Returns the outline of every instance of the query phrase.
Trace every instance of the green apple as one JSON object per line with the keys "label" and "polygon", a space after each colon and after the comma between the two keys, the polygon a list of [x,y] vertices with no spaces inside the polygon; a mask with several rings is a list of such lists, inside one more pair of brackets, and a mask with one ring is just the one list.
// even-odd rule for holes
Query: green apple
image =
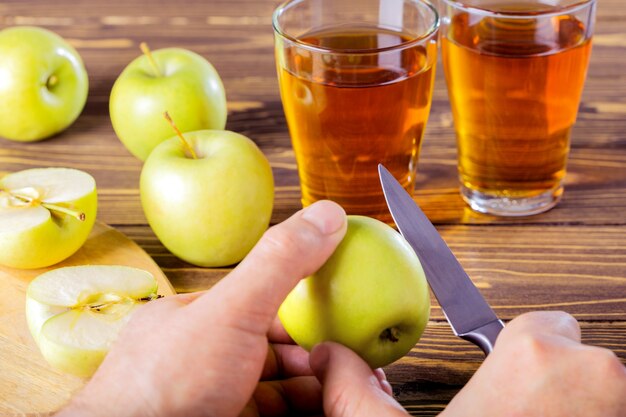
{"label": "green apple", "polygon": [[13,173],[0,178],[0,265],[18,268],[41,268],[55,264],[69,257],[83,245],[92,229],[96,218],[97,204],[97,194],[95,180],[88,174],[79,170],[63,168],[36,168]]}
{"label": "green apple", "polygon": [[348,216],[348,227],[346,235],[334,253],[316,273],[300,281],[288,296],[279,309],[279,317],[288,334],[300,345],[308,350],[322,341],[333,341],[343,344],[357,353],[373,368],[384,366],[400,358],[410,351],[419,339],[428,321],[430,309],[430,298],[428,285],[421,265],[416,255],[404,238],[391,227],[377,220],[361,216]]}
{"label": "green apple", "polygon": [[110,98],[110,116],[113,127],[118,137],[128,150],[139,159],[144,160],[158,144],[172,136],[171,128],[162,116],[164,112],[169,110],[183,132],[207,129],[224,129],[227,115],[226,100],[223,84],[215,68],[205,59],[196,53],[181,48],[170,48],[157,50],[152,53],[142,44],[145,53],[133,61],[125,68],[113,86]]}
{"label": "green apple", "polygon": [[81,112],[85,104],[88,91],[88,77],[82,61],[77,51],[59,36],[48,30],[35,27],[13,27],[0,31],[0,136],[13,140],[26,142],[44,139],[62,131],[74,122]]}
{"label": "green apple", "polygon": [[143,209],[149,224],[160,241],[177,257],[198,266],[226,266],[239,262],[250,250],[268,227],[272,212],[274,192],[272,171],[269,163],[255,143],[243,135],[227,131],[204,130],[186,133],[182,142],[176,137],[167,140],[156,147],[145,162],[140,179],[140,192]]}
{"label": "green apple", "polygon": [[61,371],[84,377],[92,375],[101,363],[120,330],[129,320],[133,311],[142,304],[157,297],[157,282],[148,271],[122,266],[91,265],[60,268],[44,273],[33,280],[28,287],[26,301],[26,316],[29,329],[44,357],[53,367]]}

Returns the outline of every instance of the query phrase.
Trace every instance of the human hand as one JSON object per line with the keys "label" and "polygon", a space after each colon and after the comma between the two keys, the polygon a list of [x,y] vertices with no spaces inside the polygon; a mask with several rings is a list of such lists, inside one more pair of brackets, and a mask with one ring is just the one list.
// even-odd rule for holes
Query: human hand
{"label": "human hand", "polygon": [[[590,416],[617,417],[626,415],[626,369],[612,352],[606,349],[580,344],[580,326],[572,316],[560,312],[536,312],[523,315],[510,322],[500,334],[493,352],[485,361],[468,383],[449,404],[440,417],[509,417],[513,416],[534,417],[586,417]],[[389,384],[385,381],[380,385],[364,362],[351,351],[337,344],[325,343],[315,347],[311,353],[311,366],[323,385],[324,410],[327,417],[374,417],[381,416],[398,417],[407,415],[382,387]]]}
{"label": "human hand", "polygon": [[467,384],[450,403],[440,417],[488,417],[495,416],[552,417],[586,417],[590,416],[617,417],[626,415],[626,369],[610,350],[580,344],[580,329],[576,320],[568,314],[560,312],[534,312],[525,314],[511,321],[499,335],[494,350]]}
{"label": "human hand", "polygon": [[[289,411],[305,414],[321,412],[321,388],[310,367],[308,353],[293,344],[276,319],[278,307],[297,282],[317,270],[332,253],[345,234],[346,220],[344,211],[334,203],[319,202],[299,212],[284,222],[268,230],[250,254],[228,275],[207,292],[168,297],[148,303],[136,312],[92,379],[58,416],[158,416],[227,416],[284,415]],[[375,373],[383,381],[381,370]]]}

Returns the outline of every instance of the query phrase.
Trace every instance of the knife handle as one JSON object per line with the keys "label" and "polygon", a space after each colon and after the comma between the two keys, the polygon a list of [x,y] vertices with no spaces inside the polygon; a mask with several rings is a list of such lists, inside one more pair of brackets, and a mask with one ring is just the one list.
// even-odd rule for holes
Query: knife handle
{"label": "knife handle", "polygon": [[485,325],[466,333],[458,335],[460,337],[469,341],[482,349],[486,356],[492,352],[497,338],[500,332],[504,327],[504,323],[500,320],[495,320]]}

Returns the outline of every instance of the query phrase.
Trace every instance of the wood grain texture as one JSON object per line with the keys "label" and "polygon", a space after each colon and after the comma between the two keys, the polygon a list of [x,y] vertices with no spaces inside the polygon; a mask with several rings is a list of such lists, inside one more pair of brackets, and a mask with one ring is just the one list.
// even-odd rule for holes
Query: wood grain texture
{"label": "wood grain texture", "polygon": [[83,379],[64,374],[53,369],[44,360],[28,330],[24,310],[25,297],[28,285],[34,278],[47,271],[61,267],[81,265],[122,265],[140,268],[153,274],[158,284],[158,293],[165,296],[176,293],[167,278],[151,257],[134,242],[118,231],[97,221],[87,241],[79,251],[64,261],[52,267],[32,270],[21,270],[4,267],[0,268],[0,413],[29,413],[54,411],[67,402],[72,394],[84,384]]}
{"label": "wood grain texture", "polygon": [[[626,8],[621,0],[600,0],[590,66],[577,122],[573,130],[565,196],[558,206],[547,213],[527,218],[505,219],[473,213],[463,202],[458,193],[455,141],[451,113],[441,65],[437,72],[432,109],[420,157],[415,197],[498,314],[508,321],[523,312],[539,309],[563,309],[582,320],[583,337],[587,342],[612,349],[626,363],[626,26]],[[116,139],[108,117],[108,97],[114,81],[126,64],[139,55],[139,43],[146,40],[153,49],[172,46],[186,47],[207,57],[222,75],[229,102],[228,129],[246,134],[260,146],[272,164],[277,190],[272,223],[280,222],[300,208],[297,170],[280,101],[274,64],[271,13],[280,0],[206,0],[186,1],[110,0],[102,3],[94,0],[4,0],[0,5],[0,26],[31,24],[47,27],[71,40],[83,57],[90,76],[89,98],[83,114],[71,128],[56,137],[36,144],[20,144],[0,139],[0,173],[41,166],[67,166],[87,170],[95,177],[99,188],[100,220],[113,225],[143,247],[165,272],[179,292],[207,289],[228,273],[230,268],[201,269],[177,260],[158,241],[146,223],[139,200],[138,181],[142,163],[133,158]],[[412,415],[435,416],[478,367],[483,358],[475,347],[453,337],[435,302],[426,335],[409,356],[386,370],[399,399]]]}

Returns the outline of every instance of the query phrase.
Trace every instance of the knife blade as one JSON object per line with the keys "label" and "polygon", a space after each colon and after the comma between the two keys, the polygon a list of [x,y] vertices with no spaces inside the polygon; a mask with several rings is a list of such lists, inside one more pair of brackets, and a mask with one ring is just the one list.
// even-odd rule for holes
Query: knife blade
{"label": "knife blade", "polygon": [[455,335],[474,343],[487,355],[492,351],[497,337],[504,325],[480,293],[438,232],[413,199],[387,169],[380,163],[378,169],[384,195],[391,214],[400,232],[416,253],[424,269],[427,280],[444,313]]}

